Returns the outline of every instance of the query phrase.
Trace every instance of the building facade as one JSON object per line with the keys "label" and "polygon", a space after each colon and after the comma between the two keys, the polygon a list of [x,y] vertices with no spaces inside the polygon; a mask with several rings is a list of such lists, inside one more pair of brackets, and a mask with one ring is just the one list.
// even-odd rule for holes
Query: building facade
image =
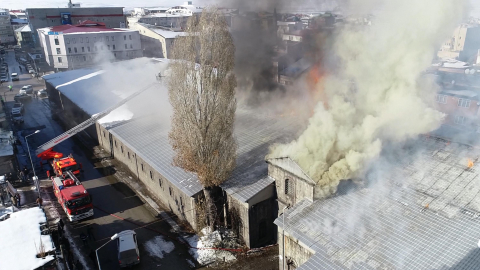
{"label": "building facade", "polygon": [[480,93],[475,90],[443,90],[437,94],[436,99],[437,104],[440,111],[446,114],[444,124],[457,126],[463,129],[475,131],[480,131],[480,123],[479,119],[480,107]]}
{"label": "building facade", "polygon": [[171,50],[173,46],[175,39],[184,35],[185,35],[185,32],[178,31],[179,29],[175,29],[167,28],[141,23],[135,23],[133,24],[129,24],[129,28],[133,30],[137,30],[140,34],[141,42],[142,49],[144,56],[151,57],[167,58],[171,58]]}
{"label": "building facade", "polygon": [[477,54],[480,47],[480,27],[466,24],[463,24],[456,28],[451,38],[446,41],[436,55],[441,58],[448,58],[457,59],[463,61],[472,62],[476,62]]}
{"label": "building facade", "polygon": [[61,25],[72,24],[70,25],[78,24],[87,20],[104,23],[107,28],[125,28],[126,26],[125,16],[123,12],[123,7],[93,7],[79,8],[73,7],[71,8],[32,8],[26,9],[26,14],[28,18],[29,24],[34,35],[34,41],[37,46],[40,46],[37,33],[37,29]]}
{"label": "building facade", "polygon": [[11,20],[8,9],[0,9],[0,45],[10,44],[14,44],[15,40],[15,36],[11,25]]}
{"label": "building facade", "polygon": [[34,45],[32,33],[30,28],[29,25],[23,25],[22,27],[15,29],[15,34],[17,42],[17,45],[24,47],[33,47]]}
{"label": "building facade", "polygon": [[140,36],[137,31],[126,29],[117,29],[107,28],[104,23],[90,21],[86,21],[77,25],[63,25],[52,27],[38,29],[38,33],[40,38],[40,43],[44,50],[46,60],[49,65],[58,69],[76,69],[95,65],[95,64],[100,57],[110,60],[120,60],[136,58],[142,56]]}

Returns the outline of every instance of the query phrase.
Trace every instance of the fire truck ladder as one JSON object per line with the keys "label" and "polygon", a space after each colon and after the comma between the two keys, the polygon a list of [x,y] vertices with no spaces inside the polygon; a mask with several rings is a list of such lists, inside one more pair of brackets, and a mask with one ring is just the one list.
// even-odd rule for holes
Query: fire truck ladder
{"label": "fire truck ladder", "polygon": [[74,181],[76,185],[81,185],[81,183],[78,179],[71,171],[67,171],[67,173],[68,177]]}
{"label": "fire truck ladder", "polygon": [[37,156],[42,153],[52,148],[56,145],[64,141],[87,128],[92,125],[98,120],[109,114],[111,112],[121,106],[141,93],[148,89],[152,86],[160,82],[154,82],[146,87],[141,89],[130,95],[126,98],[121,101],[117,104],[110,108],[94,115],[89,119],[83,122],[62,134],[52,139],[44,144],[40,146],[36,149],[36,154]]}

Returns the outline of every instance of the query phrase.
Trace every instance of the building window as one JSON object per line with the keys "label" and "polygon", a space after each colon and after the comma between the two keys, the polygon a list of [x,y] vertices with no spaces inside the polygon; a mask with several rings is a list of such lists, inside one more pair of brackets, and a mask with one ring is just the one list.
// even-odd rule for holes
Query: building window
{"label": "building window", "polygon": [[128,159],[130,159],[130,154],[131,153],[127,152]]}
{"label": "building window", "polygon": [[151,170],[150,173],[150,177],[153,181],[153,174]]}
{"label": "building window", "polygon": [[114,36],[111,36],[111,40],[114,41]]}
{"label": "building window", "polygon": [[58,62],[61,63],[62,63],[62,57],[58,57]]}
{"label": "building window", "polygon": [[128,48],[127,45],[128,44],[124,44],[126,50]]}
{"label": "building window", "polygon": [[87,61],[87,57],[85,56],[83,56],[83,60],[84,62]]}
{"label": "building window", "polygon": [[170,196],[173,196],[173,191],[171,187],[169,187],[169,192]]}
{"label": "building window", "polygon": [[90,47],[88,45],[87,50],[89,53],[90,51]]}
{"label": "building window", "polygon": [[288,195],[290,192],[290,181],[289,179],[285,179],[285,185],[284,189],[285,187],[284,193]]}
{"label": "building window", "polygon": [[461,125],[465,124],[466,121],[466,117],[462,116],[456,116],[454,122],[457,124]]}
{"label": "building window", "polygon": [[115,45],[112,45],[113,50],[115,50]]}
{"label": "building window", "polygon": [[55,45],[59,45],[59,42],[58,38],[56,38],[54,39]]}
{"label": "building window", "polygon": [[74,47],[74,52],[77,53],[77,49],[78,48]]}
{"label": "building window", "polygon": [[124,35],[124,40],[126,40],[126,35]]}
{"label": "building window", "polygon": [[70,47],[68,49],[68,53],[71,53],[72,51]]}
{"label": "building window", "polygon": [[96,37],[94,37],[94,44],[96,41]]}
{"label": "building window", "polygon": [[180,198],[180,205],[183,206],[183,199],[181,195]]}
{"label": "building window", "polygon": [[99,42],[103,42],[103,37],[99,37]]}
{"label": "building window", "polygon": [[85,48],[83,47],[81,47],[82,52],[85,52]]}
{"label": "building window", "polygon": [[64,39],[66,40],[66,44],[70,44],[70,39],[68,38]]}
{"label": "building window", "polygon": [[141,170],[144,171],[144,166],[145,165],[141,164]]}
{"label": "building window", "polygon": [[132,40],[132,38],[130,34],[129,36],[129,40]]}
{"label": "building window", "polygon": [[56,48],[56,52],[57,54],[61,54],[61,49],[60,48]]}
{"label": "building window", "polygon": [[103,131],[103,136],[105,139],[106,136],[105,131]]}
{"label": "building window", "polygon": [[121,146],[121,153],[124,153],[123,146]]}
{"label": "building window", "polygon": [[117,147],[117,143],[115,139],[114,144],[116,149]]}
{"label": "building window", "polygon": [[117,56],[115,52],[114,54],[115,58]]}
{"label": "building window", "polygon": [[73,38],[72,40],[73,44],[76,44],[76,38]]}
{"label": "building window", "polygon": [[160,188],[161,186],[162,188],[162,179],[159,178],[158,180]]}
{"label": "building window", "polygon": [[110,50],[110,45],[107,45],[107,49]]}
{"label": "building window", "polygon": [[130,49],[133,49],[133,45],[131,43],[130,45]]}
{"label": "building window", "polygon": [[439,103],[446,104],[447,102],[447,96],[445,95],[437,95],[436,97],[436,101]]}
{"label": "building window", "polygon": [[468,108],[470,105],[470,100],[468,99],[461,99],[461,97],[458,101],[458,105],[459,107],[463,107]]}
{"label": "building window", "polygon": [[89,37],[87,37],[85,39],[87,44],[88,42],[89,44]]}
{"label": "building window", "polygon": [[109,36],[106,36],[106,42],[109,42]]}

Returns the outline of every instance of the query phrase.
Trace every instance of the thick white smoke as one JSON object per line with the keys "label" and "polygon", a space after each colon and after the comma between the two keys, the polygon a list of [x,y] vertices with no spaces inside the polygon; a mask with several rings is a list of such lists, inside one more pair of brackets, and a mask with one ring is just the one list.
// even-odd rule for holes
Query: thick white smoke
{"label": "thick white smoke", "polygon": [[341,64],[340,73],[326,77],[322,86],[325,90],[328,106],[322,102],[318,104],[306,130],[298,139],[288,144],[273,146],[270,157],[290,156],[318,183],[315,192],[316,198],[328,196],[335,192],[340,180],[358,176],[370,161],[379,155],[384,141],[401,141],[438,128],[444,115],[431,107],[425,97],[434,98],[435,88],[420,87],[419,79],[422,73],[430,64],[440,44],[446,39],[461,20],[465,5],[464,1],[454,0],[393,0],[375,1],[351,0],[346,10],[351,13],[357,10],[368,11],[376,10],[372,25],[368,26],[345,27],[337,39],[333,49]]}

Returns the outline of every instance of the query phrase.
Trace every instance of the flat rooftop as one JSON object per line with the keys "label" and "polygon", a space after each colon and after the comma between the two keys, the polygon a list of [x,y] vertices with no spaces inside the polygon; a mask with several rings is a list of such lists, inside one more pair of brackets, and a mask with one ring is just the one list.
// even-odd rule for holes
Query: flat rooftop
{"label": "flat rooftop", "polygon": [[[297,239],[315,255],[297,269],[454,269],[459,270],[476,269],[480,267],[480,249],[477,244],[480,238],[480,165],[476,164],[480,154],[479,149],[423,136],[416,145],[422,149],[405,155],[399,159],[395,159],[394,165],[384,164],[377,183],[345,195],[341,195],[324,200],[311,201],[303,200],[285,213],[285,225],[281,215],[274,223],[285,229],[287,234]],[[469,162],[473,162],[473,166],[469,168]]]}

